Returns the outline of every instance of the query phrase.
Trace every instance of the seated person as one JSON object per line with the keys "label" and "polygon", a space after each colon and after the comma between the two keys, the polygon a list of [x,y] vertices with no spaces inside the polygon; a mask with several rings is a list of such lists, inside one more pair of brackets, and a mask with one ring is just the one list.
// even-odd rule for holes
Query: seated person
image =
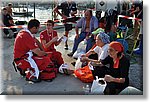
{"label": "seated person", "polygon": [[106,34],[108,34],[110,38],[110,42],[115,41],[117,37],[116,32],[117,29],[115,25],[113,23],[111,26],[111,30]]}
{"label": "seated person", "polygon": [[[103,32],[101,32],[97,35],[96,40],[96,44],[97,46],[92,50],[90,50],[85,54],[81,56],[82,61],[86,61],[90,62],[91,61],[95,62],[99,62],[99,61],[104,59],[108,56],[108,52],[107,54],[108,50],[109,36]],[[89,59],[88,56],[92,55],[90,54],[94,54],[97,53],[98,55],[98,60]]]}
{"label": "seated person", "polygon": [[57,32],[53,30],[54,22],[52,20],[48,20],[46,24],[46,30],[42,31],[40,34],[40,39],[45,51],[47,52],[51,52],[51,56],[50,58],[54,63],[54,64],[58,66],[55,66],[59,68],[64,62],[60,52],[56,51],[56,48],[55,50],[54,46],[58,46],[60,44],[61,40],[61,37],[59,40],[58,37]]}
{"label": "seated person", "polygon": [[[96,37],[96,45],[97,45],[93,50],[89,50],[86,54],[81,56],[81,61],[84,62],[85,61],[90,62],[94,63],[92,62],[96,63],[100,63],[100,61],[105,59],[108,55],[109,41],[110,43],[109,38],[109,36],[105,33],[104,32],[100,32]],[[104,77],[103,71],[105,70],[102,68],[96,67],[95,66],[94,71],[92,71],[94,77],[94,79],[96,75],[99,75],[99,77]],[[92,54],[96,54],[94,53],[98,54],[98,59],[99,60],[91,59],[88,57]]]}
{"label": "seated person", "polygon": [[[13,18],[9,15],[6,8],[3,8],[2,13],[2,21],[5,27],[6,26],[7,27],[14,26]],[[9,33],[8,29],[4,28],[6,29],[3,29],[4,32],[8,38],[12,38]],[[10,28],[14,33],[14,39],[16,37],[17,33],[17,32],[16,28]]]}
{"label": "seated person", "polygon": [[[94,38],[95,37],[91,35],[91,31],[92,32],[96,29],[98,28],[98,22],[97,18],[92,15],[92,10],[89,10],[89,9],[85,11],[85,17],[82,17],[77,24],[75,30],[76,28],[76,36],[75,38],[72,52],[67,55],[71,57],[73,56],[73,55],[76,51],[78,47],[78,46],[82,40],[83,41],[85,38],[87,41],[86,52],[87,52],[91,49],[95,42]],[[79,34],[78,35],[79,27],[81,27],[81,33]]]}
{"label": "seated person", "polygon": [[[40,22],[39,21],[35,19],[31,19],[28,24],[27,29],[24,29],[19,32],[15,40],[14,45],[14,61],[16,64],[19,71],[26,76],[26,79],[34,82],[39,82],[39,79],[35,76],[32,74],[31,76],[24,72],[28,70],[33,71],[39,70],[40,71],[47,69],[46,68],[49,64],[51,62],[48,56],[47,56],[48,54],[44,51],[43,51],[39,41],[33,36],[38,32],[40,26]],[[34,68],[33,70],[33,65],[31,68],[31,64],[33,61],[35,62],[34,67],[37,66],[35,69]],[[32,60],[32,62],[28,59],[29,57],[30,56]],[[29,53],[29,52],[33,54],[31,57]],[[37,69],[36,69],[37,67],[39,68]],[[34,76],[34,77],[30,77],[32,76]]]}
{"label": "seated person", "polygon": [[103,60],[100,62],[104,65],[109,64],[109,68],[105,67],[105,75],[104,80],[106,81],[107,85],[104,91],[104,95],[105,94],[109,95],[107,94],[114,95],[119,94],[119,92],[120,92],[129,85],[129,78],[128,76],[130,64],[129,60],[127,59],[123,53],[124,51],[124,49],[121,43],[114,41],[109,44],[109,48],[108,50],[109,56],[107,57]]}

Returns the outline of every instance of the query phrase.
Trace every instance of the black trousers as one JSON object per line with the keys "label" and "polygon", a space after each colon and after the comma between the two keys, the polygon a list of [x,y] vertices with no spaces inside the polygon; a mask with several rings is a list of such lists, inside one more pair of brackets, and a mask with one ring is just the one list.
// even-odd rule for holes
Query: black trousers
{"label": "black trousers", "polygon": [[[9,30],[8,32],[9,29],[3,29],[3,31],[6,35],[9,34]],[[11,28],[12,31],[15,32],[17,31],[16,28]]]}
{"label": "black trousers", "polygon": [[[9,29],[3,29],[3,31],[6,35],[9,34],[9,30],[8,32]],[[18,30],[15,28],[9,28],[14,32],[16,32]],[[13,26],[15,25],[13,25],[9,24],[11,25],[5,25],[8,27]]]}
{"label": "black trousers", "polygon": [[108,73],[108,67],[104,66],[98,66],[93,68],[95,69],[91,71],[93,72],[92,73],[95,80],[96,78],[97,75],[98,77],[99,78],[104,78],[106,73]]}

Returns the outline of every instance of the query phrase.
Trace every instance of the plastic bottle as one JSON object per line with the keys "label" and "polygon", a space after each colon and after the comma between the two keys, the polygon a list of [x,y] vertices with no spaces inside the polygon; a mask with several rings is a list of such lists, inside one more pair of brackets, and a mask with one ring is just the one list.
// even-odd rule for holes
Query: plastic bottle
{"label": "plastic bottle", "polygon": [[84,41],[84,45],[87,44],[87,40],[85,38]]}
{"label": "plastic bottle", "polygon": [[86,85],[84,88],[85,95],[88,95],[90,93],[90,89],[89,85]]}

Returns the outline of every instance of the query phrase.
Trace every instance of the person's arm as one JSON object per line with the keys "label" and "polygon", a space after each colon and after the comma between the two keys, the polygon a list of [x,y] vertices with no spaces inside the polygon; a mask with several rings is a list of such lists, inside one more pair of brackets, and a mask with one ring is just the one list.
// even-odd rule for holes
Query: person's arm
{"label": "person's arm", "polygon": [[81,59],[81,62],[87,61],[85,62],[91,62],[95,64],[100,64],[100,61],[98,60],[91,59],[87,57],[81,57],[80,61]]}
{"label": "person's arm", "polygon": [[88,62],[91,62],[95,64],[100,64],[102,63],[98,60],[96,60],[88,58]]}
{"label": "person's arm", "polygon": [[130,13],[131,15],[135,13],[140,11],[140,9],[138,5],[135,10]]}
{"label": "person's arm", "polygon": [[62,13],[60,13],[57,6],[52,10],[57,13],[61,16],[62,16]]}
{"label": "person's arm", "polygon": [[9,15],[7,16],[9,16],[8,20],[11,25],[15,25],[14,24],[13,18]]}
{"label": "person's arm", "polygon": [[85,54],[87,58],[89,56],[92,54],[95,54],[95,51],[94,50],[90,50]]}
{"label": "person's arm", "polygon": [[57,41],[55,44],[55,46],[58,46],[61,42],[62,41],[62,37],[58,40]]}
{"label": "person's arm", "polygon": [[90,50],[85,54],[81,55],[81,59],[82,61],[86,61],[89,62],[94,60],[88,58],[91,54],[95,54],[96,53],[92,50]]}
{"label": "person's arm", "polygon": [[98,24],[98,20],[95,16],[94,19],[95,17],[94,22],[94,30],[96,30],[97,29],[99,25]]}
{"label": "person's arm", "polygon": [[78,21],[75,28],[76,36],[75,38],[78,39],[79,35],[79,27],[82,27],[82,23],[84,19],[85,18],[81,18],[79,21],[79,23]]}
{"label": "person's arm", "polygon": [[115,78],[110,75],[105,75],[104,80],[108,82],[113,82],[120,83],[124,83],[125,82],[125,78]]}
{"label": "person's arm", "polygon": [[41,51],[40,48],[37,48],[30,50],[38,56],[47,56],[47,53],[45,51]]}
{"label": "person's arm", "polygon": [[76,35],[75,38],[78,39],[79,35],[79,29],[77,25],[75,28]]}
{"label": "person's arm", "polygon": [[58,46],[62,40],[63,37],[59,38],[58,37],[57,32],[55,31],[53,32],[55,36],[57,39],[57,40],[58,41],[54,42],[55,46]]}
{"label": "person's arm", "polygon": [[55,12],[60,15],[63,19],[67,19],[67,16],[66,16],[59,12],[58,7],[57,5],[53,10]]}
{"label": "person's arm", "polygon": [[47,48],[53,43],[57,42],[58,37],[55,37],[47,43],[46,44],[46,40],[43,40],[41,41],[43,46],[46,48]]}
{"label": "person's arm", "polygon": [[75,16],[76,13],[77,15],[77,11],[72,11],[71,14],[71,16]]}
{"label": "person's arm", "polygon": [[44,49],[42,45],[39,41],[39,40],[35,38],[35,40],[41,51],[44,51]]}

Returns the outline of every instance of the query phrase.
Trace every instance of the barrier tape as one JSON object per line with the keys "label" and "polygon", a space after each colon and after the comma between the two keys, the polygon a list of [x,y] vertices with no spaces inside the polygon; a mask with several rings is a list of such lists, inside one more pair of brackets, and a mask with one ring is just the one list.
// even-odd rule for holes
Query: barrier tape
{"label": "barrier tape", "polygon": [[125,18],[125,19],[129,19],[141,21],[141,19],[128,16],[120,15],[118,15],[118,17]]}
{"label": "barrier tape", "polygon": [[[17,28],[26,28],[28,26],[26,25],[15,25],[17,26],[12,26],[8,27],[4,26],[0,26],[0,29],[4,29]],[[62,21],[65,19],[61,19],[59,20],[54,20],[55,23],[60,22],[64,23]],[[61,25],[55,24],[53,25],[55,26],[59,26]],[[46,25],[46,23],[41,23],[43,24],[39,24],[42,25]],[[75,24],[77,23],[75,22],[69,22]],[[67,17],[70,18],[72,17]],[[66,24],[65,22],[64,24]]]}
{"label": "barrier tape", "polygon": [[[16,26],[9,26],[11,27],[0,26],[0,29],[5,29],[18,28],[27,28],[27,25],[18,25]],[[59,26],[61,25],[55,24],[53,25],[55,26]],[[46,23],[42,24],[39,25],[45,25]],[[44,26],[39,26],[42,27]]]}
{"label": "barrier tape", "polygon": [[[62,19],[54,20],[54,23],[58,23],[59,22],[65,24],[69,23],[76,24],[78,22],[68,22],[64,23],[63,21],[65,21],[65,20],[73,18],[80,15],[82,12],[83,14],[83,11],[81,12],[77,15],[71,17],[67,17],[67,19]],[[0,29],[4,29],[17,28],[26,28],[28,26],[26,25],[15,25],[17,26],[12,26],[8,27],[4,26],[0,26]],[[41,25],[45,25],[46,23],[47,22],[40,24]],[[55,26],[59,26],[61,25],[55,24],[53,25]]]}

